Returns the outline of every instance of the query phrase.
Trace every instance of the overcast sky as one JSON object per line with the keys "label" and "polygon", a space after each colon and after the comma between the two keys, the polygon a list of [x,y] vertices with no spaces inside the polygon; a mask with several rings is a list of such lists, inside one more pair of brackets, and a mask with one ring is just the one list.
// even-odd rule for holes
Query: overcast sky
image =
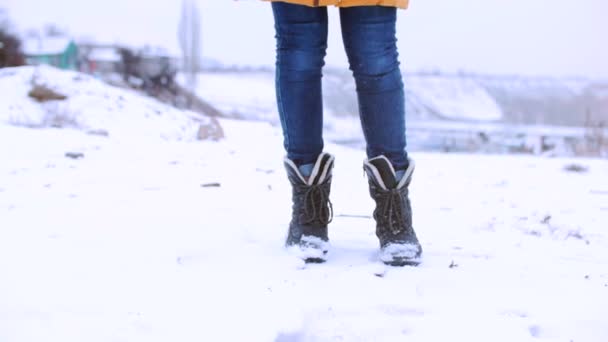
{"label": "overcast sky", "polygon": [[[608,78],[608,0],[411,0],[410,10],[399,12],[398,27],[399,47],[404,67],[410,70],[437,69],[451,72],[461,70],[488,73],[562,76],[569,75]],[[7,8],[20,29],[35,27],[47,22],[59,23],[77,36],[91,36],[106,41],[120,41],[132,44],[151,44],[164,46],[173,51],[178,51],[177,30],[180,8],[180,0],[108,0],[100,1],[56,0],[0,0],[0,6]],[[199,0],[203,24],[203,55],[231,64],[270,65],[274,63],[274,33],[270,5],[259,1]],[[332,66],[347,67],[340,38],[338,10],[330,8],[330,45],[327,63]]]}

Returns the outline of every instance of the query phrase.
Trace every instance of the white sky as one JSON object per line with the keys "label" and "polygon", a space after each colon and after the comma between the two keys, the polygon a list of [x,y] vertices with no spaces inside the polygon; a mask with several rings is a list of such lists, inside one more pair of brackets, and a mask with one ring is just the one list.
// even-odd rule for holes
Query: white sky
{"label": "white sky", "polygon": [[[400,11],[398,26],[399,47],[404,65],[408,70],[437,69],[448,71],[463,70],[490,73],[564,76],[573,75],[608,78],[608,0],[411,0],[410,10]],[[173,51],[178,51],[177,26],[180,9],[180,0],[113,0],[97,1],[59,0],[0,0],[0,6],[8,8],[15,22],[23,29],[42,25],[47,22],[60,23],[76,35],[86,35],[105,40],[141,44],[147,43],[166,46]],[[221,0],[198,0],[201,8],[203,24],[203,55],[231,64],[269,65],[274,63],[274,36],[272,16],[269,4],[254,0],[243,1]],[[338,10],[330,8],[330,45],[327,63],[332,66],[347,67],[340,38]]]}

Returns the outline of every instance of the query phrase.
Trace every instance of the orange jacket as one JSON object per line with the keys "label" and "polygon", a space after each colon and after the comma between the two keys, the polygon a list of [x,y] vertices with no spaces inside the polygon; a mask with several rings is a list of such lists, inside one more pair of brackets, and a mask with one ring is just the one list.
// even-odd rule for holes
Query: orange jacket
{"label": "orange jacket", "polygon": [[309,6],[313,7],[320,6],[328,6],[333,5],[339,7],[366,6],[378,5],[383,6],[395,7],[404,9],[407,8],[409,0],[263,0],[266,1],[278,1]]}

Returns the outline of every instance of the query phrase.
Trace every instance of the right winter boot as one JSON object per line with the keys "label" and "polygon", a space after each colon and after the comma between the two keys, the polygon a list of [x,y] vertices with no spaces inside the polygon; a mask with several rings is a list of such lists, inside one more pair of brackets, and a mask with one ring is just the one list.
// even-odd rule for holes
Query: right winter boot
{"label": "right winter boot", "polygon": [[305,262],[320,263],[325,261],[329,246],[328,225],[332,221],[333,211],[332,205],[329,199],[334,161],[334,157],[327,153],[322,153],[317,159],[315,163],[311,165],[312,169],[308,172],[302,166],[298,167],[294,162],[286,158],[284,163],[292,189],[292,216],[286,241],[286,246],[300,256]]}
{"label": "right winter boot", "polygon": [[408,193],[408,189],[414,168],[414,161],[410,160],[408,168],[399,172],[395,170],[390,161],[384,155],[364,161],[364,169],[368,175],[370,195],[377,204],[373,214],[376,224],[376,234],[380,243],[380,260],[389,265],[396,266],[419,265],[422,249],[412,225],[412,211]]}

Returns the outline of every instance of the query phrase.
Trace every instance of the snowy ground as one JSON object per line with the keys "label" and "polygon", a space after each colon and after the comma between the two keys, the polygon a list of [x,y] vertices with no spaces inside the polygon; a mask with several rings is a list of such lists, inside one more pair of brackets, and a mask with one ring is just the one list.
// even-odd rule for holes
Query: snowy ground
{"label": "snowy ground", "polygon": [[[0,121],[0,342],[47,341],[51,342],[88,341],[299,341],[580,341],[603,342],[608,340],[608,160],[548,159],[529,157],[428,154],[414,153],[417,164],[412,190],[415,226],[425,251],[424,262],[419,268],[386,268],[377,261],[372,206],[362,174],[363,151],[328,144],[327,150],[337,155],[332,196],[336,216],[329,230],[333,246],[327,264],[305,265],[282,248],[290,213],[290,190],[283,170],[280,132],[266,123],[221,121],[227,138],[220,142],[200,142],[144,131],[157,129],[159,125],[132,124],[136,114],[124,112],[132,119],[123,121],[135,134],[90,135],[85,129],[21,128]],[[66,158],[66,152],[83,153],[83,159]]]}
{"label": "snowy ground", "polygon": [[[0,177],[0,341],[7,341],[404,341],[464,340],[469,341],[605,341],[608,337],[608,233],[605,226],[608,219],[608,161],[575,160],[589,170],[583,174],[563,171],[569,160],[514,157],[420,154],[412,191],[416,226],[425,249],[425,263],[418,268],[386,269],[376,261],[371,208],[361,170],[362,152],[333,146],[328,148],[337,154],[333,199],[337,216],[331,227],[333,250],[325,265],[305,265],[284,252],[282,244],[289,215],[289,189],[281,165],[280,139],[274,129],[260,124],[223,122],[229,139],[223,143],[154,142],[127,144],[68,130],[39,130],[1,126]],[[70,151],[83,152],[84,158],[76,161],[63,156]],[[221,187],[201,187],[217,181]]]}

